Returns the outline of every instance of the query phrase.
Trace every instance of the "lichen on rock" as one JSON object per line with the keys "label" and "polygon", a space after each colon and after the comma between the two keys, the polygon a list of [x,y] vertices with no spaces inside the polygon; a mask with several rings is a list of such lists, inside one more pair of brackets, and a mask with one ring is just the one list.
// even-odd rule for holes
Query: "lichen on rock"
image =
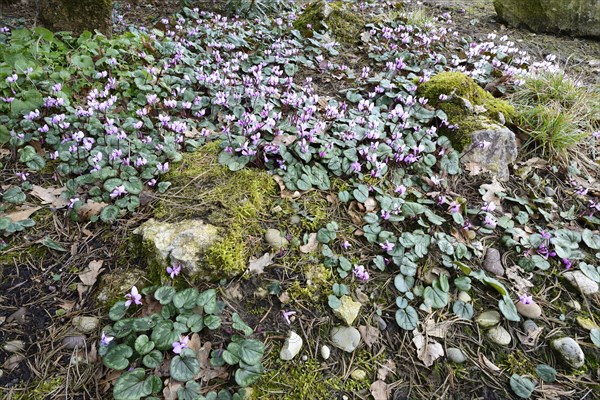
{"label": "lichen on rock", "polygon": [[[441,133],[447,136],[456,150],[463,151],[472,141],[470,133],[484,129],[488,126],[502,124],[502,121],[510,121],[515,115],[514,107],[505,101],[494,97],[483,89],[471,78],[461,72],[441,72],[420,86],[418,90],[418,95],[428,99],[428,104],[445,112],[448,117],[449,124],[458,126],[457,130],[443,129]],[[441,95],[447,96],[446,100],[440,99]]]}
{"label": "lichen on rock", "polygon": [[296,20],[293,25],[295,29],[299,30],[305,37],[313,37],[313,31],[323,31],[327,27],[336,39],[345,44],[356,44],[359,39],[359,35],[366,22],[361,16],[350,9],[348,4],[340,1],[329,3],[319,0],[308,5],[302,14]]}

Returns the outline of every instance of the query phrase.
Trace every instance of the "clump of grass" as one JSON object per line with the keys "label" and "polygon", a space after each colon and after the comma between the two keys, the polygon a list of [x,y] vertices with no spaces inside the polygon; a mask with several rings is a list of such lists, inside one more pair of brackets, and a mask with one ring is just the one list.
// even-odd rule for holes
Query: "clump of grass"
{"label": "clump of grass", "polygon": [[599,88],[584,86],[568,76],[562,71],[540,71],[525,77],[523,85],[516,90],[511,99],[516,106],[518,115],[517,120],[519,126],[529,137],[527,145],[546,158],[554,160],[568,160],[576,148],[586,147],[593,151],[593,140],[589,140],[593,131],[598,129],[600,122],[600,92]]}

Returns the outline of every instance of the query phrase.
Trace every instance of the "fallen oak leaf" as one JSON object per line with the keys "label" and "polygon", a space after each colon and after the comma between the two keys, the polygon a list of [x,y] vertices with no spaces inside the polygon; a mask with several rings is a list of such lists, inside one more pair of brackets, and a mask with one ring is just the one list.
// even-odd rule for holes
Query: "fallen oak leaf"
{"label": "fallen oak leaf", "polygon": [[388,395],[388,386],[385,382],[381,380],[377,380],[371,384],[370,389],[371,395],[373,396],[374,400],[387,400],[389,396]]}
{"label": "fallen oak leaf", "polygon": [[378,341],[379,337],[379,331],[377,328],[367,325],[362,325],[358,327],[359,333],[360,331],[361,336],[365,343],[369,348]]}
{"label": "fallen oak leaf", "polygon": [[412,332],[414,336],[412,341],[417,351],[417,357],[423,362],[426,367],[432,366],[437,359],[445,355],[442,345],[436,341],[432,339],[427,338],[416,329]]}
{"label": "fallen oak leaf", "polygon": [[313,252],[317,250],[319,244],[317,240],[317,233],[311,233],[308,235],[308,239],[306,244],[299,247],[299,250],[303,253],[307,254]]}
{"label": "fallen oak leaf", "polygon": [[249,268],[250,272],[258,274],[264,273],[264,268],[272,264],[272,259],[273,261],[274,256],[269,253],[265,253],[262,257],[258,258],[251,257],[249,261]]}
{"label": "fallen oak leaf", "polygon": [[104,207],[108,206],[108,204],[103,202],[98,203],[91,200],[88,200],[86,203],[77,209],[77,213],[79,217],[85,220],[89,220],[92,217],[97,215],[101,212]]}
{"label": "fallen oak leaf", "polygon": [[29,208],[21,209],[19,210],[3,216],[4,217],[8,218],[14,223],[24,220],[30,217],[32,214],[41,209],[41,207],[27,207]]}
{"label": "fallen oak leaf", "polygon": [[78,274],[81,281],[85,286],[92,286],[96,283],[98,275],[105,269],[102,268],[103,260],[94,260],[89,263],[87,268],[82,272]]}
{"label": "fallen oak leaf", "polygon": [[57,209],[60,209],[69,206],[69,200],[62,197],[61,195],[64,190],[63,188],[56,188],[52,187],[46,188],[36,185],[33,185],[30,194],[42,200],[42,204],[48,204]]}

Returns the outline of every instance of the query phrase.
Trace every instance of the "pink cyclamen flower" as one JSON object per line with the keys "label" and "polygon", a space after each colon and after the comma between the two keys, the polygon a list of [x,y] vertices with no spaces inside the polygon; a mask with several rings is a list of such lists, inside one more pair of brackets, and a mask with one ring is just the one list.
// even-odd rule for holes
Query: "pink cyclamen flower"
{"label": "pink cyclamen flower", "polygon": [[101,341],[101,345],[106,346],[107,346],[111,343],[110,342],[115,338],[111,336],[106,336],[104,331],[102,331]]}
{"label": "pink cyclamen flower", "polygon": [[385,251],[387,252],[391,251],[395,248],[395,244],[390,242],[386,240],[384,243],[380,243],[380,247]]}
{"label": "pink cyclamen flower", "polygon": [[362,281],[366,281],[369,280],[369,274],[368,272],[363,265],[356,265],[353,270],[353,274],[354,274],[356,278]]}
{"label": "pink cyclamen flower", "polygon": [[129,307],[132,303],[139,305],[143,304],[142,303],[141,299],[142,297],[139,293],[137,287],[133,286],[131,290],[131,292],[126,294],[125,297],[127,300],[125,303],[125,307]]}
{"label": "pink cyclamen flower", "polygon": [[345,241],[341,244],[341,247],[345,250],[349,249],[352,246],[347,240]]}
{"label": "pink cyclamen flower", "polygon": [[533,303],[533,299],[532,296],[529,296],[525,294],[521,295],[519,295],[519,301],[524,304],[531,304]]}
{"label": "pink cyclamen flower", "polygon": [[179,341],[172,343],[173,351],[174,353],[179,354],[186,348],[189,341],[189,338],[186,336],[181,336]]}
{"label": "pink cyclamen flower", "polygon": [[497,222],[494,218],[494,217],[489,214],[487,214],[484,219],[484,221],[483,223],[486,228],[492,229],[496,228],[497,224]]}
{"label": "pink cyclamen flower", "polygon": [[562,258],[562,261],[565,265],[565,269],[567,269],[567,270],[571,268],[572,267],[572,263],[570,262],[571,261],[565,258]]}
{"label": "pink cyclamen flower", "polygon": [[178,275],[181,271],[181,265],[175,264],[174,263],[172,267],[167,267],[166,270],[169,275],[170,275],[171,279],[175,279],[173,278]]}
{"label": "pink cyclamen flower", "polygon": [[282,313],[282,315],[284,319],[287,324],[291,324],[291,322],[290,317],[296,314],[296,312],[294,311],[287,311],[283,310]]}
{"label": "pink cyclamen flower", "polygon": [[484,205],[481,209],[482,211],[487,212],[491,212],[495,210],[496,208],[496,204],[492,202],[488,202],[490,203],[484,203]]}

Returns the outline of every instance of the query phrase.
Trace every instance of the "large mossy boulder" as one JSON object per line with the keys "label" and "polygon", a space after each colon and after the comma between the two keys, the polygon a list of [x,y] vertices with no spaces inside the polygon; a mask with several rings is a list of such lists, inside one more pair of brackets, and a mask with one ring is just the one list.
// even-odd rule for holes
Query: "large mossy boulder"
{"label": "large mossy boulder", "polygon": [[471,78],[461,72],[441,72],[420,86],[418,90],[418,95],[427,99],[429,105],[442,110],[447,114],[449,124],[458,127],[454,130],[444,128],[441,133],[447,136],[456,150],[462,151],[472,143],[471,133],[486,128],[490,125],[497,124],[502,125],[514,117],[515,111],[511,105],[503,100],[495,98],[481,87]]}
{"label": "large mossy boulder", "polygon": [[53,31],[71,31],[74,35],[78,35],[87,30],[93,32],[96,30],[105,35],[110,36],[112,32],[112,16],[113,0],[44,0],[40,12],[40,19],[45,27]]}
{"label": "large mossy boulder", "polygon": [[563,33],[581,36],[600,38],[600,1],[596,0],[494,0],[494,7],[499,17],[508,24],[515,27],[524,27],[535,32],[554,33]]}
{"label": "large mossy boulder", "polygon": [[360,33],[366,22],[358,13],[352,11],[349,4],[341,1],[333,2],[329,3],[319,0],[308,5],[295,21],[293,24],[294,28],[298,30],[306,37],[312,37],[314,31],[321,32],[327,27],[334,37],[343,44],[357,44],[360,38]]}

